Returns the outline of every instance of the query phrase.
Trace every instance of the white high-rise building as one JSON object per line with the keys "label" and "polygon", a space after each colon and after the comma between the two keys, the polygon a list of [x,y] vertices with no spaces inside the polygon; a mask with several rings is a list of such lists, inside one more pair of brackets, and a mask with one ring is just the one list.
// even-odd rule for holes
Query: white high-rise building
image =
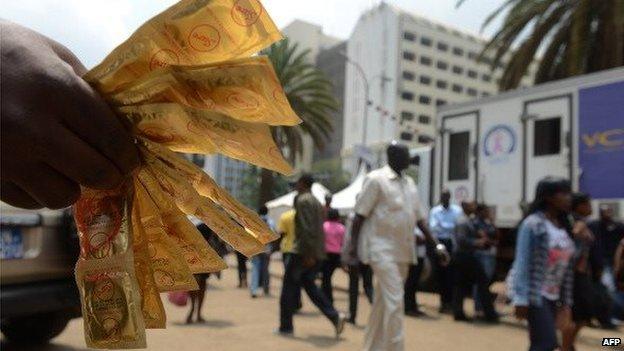
{"label": "white high-rise building", "polygon": [[[309,50],[308,57],[312,65],[317,65],[317,58],[320,53],[339,44],[341,40],[323,33],[322,27],[318,25],[304,21],[296,19],[288,25],[281,29],[282,34],[289,39],[291,43],[297,43],[299,52],[305,50]],[[315,147],[311,137],[304,134],[303,141],[303,151],[301,156],[297,156],[295,162],[295,171],[309,171],[313,161],[313,156]]]}
{"label": "white high-rise building", "polygon": [[[497,93],[497,81],[502,72],[502,63],[492,72],[487,57],[478,63],[477,58],[486,42],[481,38],[446,25],[440,24],[400,9],[386,3],[382,4],[362,14],[348,40],[347,53],[350,63],[346,66],[344,115],[343,166],[347,171],[354,172],[362,149],[373,159],[374,166],[383,162],[385,145],[393,139],[414,146],[426,144],[433,140],[435,131],[434,119],[436,107],[443,104],[460,102]],[[535,67],[534,63],[528,75],[523,78],[523,85],[531,85]],[[365,111],[366,86],[368,82],[368,105]]]}

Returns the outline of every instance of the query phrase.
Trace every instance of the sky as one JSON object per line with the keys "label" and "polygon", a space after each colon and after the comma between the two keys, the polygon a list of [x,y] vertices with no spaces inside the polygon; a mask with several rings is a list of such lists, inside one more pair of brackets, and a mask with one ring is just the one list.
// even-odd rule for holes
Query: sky
{"label": "sky", "polygon": [[[139,26],[147,20],[176,2],[175,0],[18,0],[3,2],[1,17],[31,28],[65,45],[77,55],[89,69],[100,62],[113,48],[121,43]],[[296,19],[299,19],[321,25],[325,33],[343,39],[347,39],[362,12],[379,4],[380,0],[262,0],[263,4],[280,29]],[[491,11],[501,4],[502,0],[468,0],[458,10],[455,6],[457,0],[392,0],[387,2],[411,12],[458,28],[479,35],[482,22]],[[494,24],[482,34],[487,37],[498,24]]]}

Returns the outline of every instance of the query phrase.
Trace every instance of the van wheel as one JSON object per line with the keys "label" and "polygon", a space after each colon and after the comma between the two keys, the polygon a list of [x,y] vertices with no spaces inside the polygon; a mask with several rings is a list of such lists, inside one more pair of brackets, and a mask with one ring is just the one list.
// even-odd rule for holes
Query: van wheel
{"label": "van wheel", "polygon": [[68,314],[60,312],[52,312],[23,317],[10,318],[2,321],[0,329],[4,335],[10,342],[26,344],[43,344],[48,342],[53,338],[59,335],[66,327],[70,319]]}

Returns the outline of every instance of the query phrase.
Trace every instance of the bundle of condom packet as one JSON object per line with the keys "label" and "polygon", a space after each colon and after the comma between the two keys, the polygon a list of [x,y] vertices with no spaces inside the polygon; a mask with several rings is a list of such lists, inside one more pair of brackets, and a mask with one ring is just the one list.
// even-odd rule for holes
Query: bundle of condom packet
{"label": "bundle of condom packet", "polygon": [[193,273],[215,272],[226,268],[225,263],[207,243],[187,217],[191,215],[203,221],[222,239],[238,251],[248,256],[261,252],[276,236],[256,214],[239,203],[196,165],[179,156],[176,152],[211,154],[217,153],[289,175],[292,170],[273,141],[269,127],[273,125],[295,125],[301,122],[291,108],[270,62],[266,57],[253,55],[282,37],[259,0],[182,0],[144,24],[84,77],[107,101],[137,141],[143,163],[130,180],[116,189],[103,191],[85,188],[73,210],[80,238],[81,252],[75,271],[81,297],[86,344],[94,348],[146,348],[145,328],[166,328],[166,317],[160,297],[160,292],[198,289]]}

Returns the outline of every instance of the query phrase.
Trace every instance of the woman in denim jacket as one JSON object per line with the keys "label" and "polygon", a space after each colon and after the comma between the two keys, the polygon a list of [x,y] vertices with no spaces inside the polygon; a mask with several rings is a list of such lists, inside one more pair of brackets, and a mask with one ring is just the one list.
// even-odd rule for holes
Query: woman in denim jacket
{"label": "woman in denim jacket", "polygon": [[562,178],[546,177],[537,184],[535,199],[527,216],[521,223],[518,232],[514,263],[512,268],[511,285],[511,295],[516,317],[528,320],[530,345],[529,351],[551,351],[558,348],[556,329],[564,327],[570,319],[570,307],[572,303],[573,259],[575,248],[571,235],[571,223],[568,218],[571,200],[570,183]]}

